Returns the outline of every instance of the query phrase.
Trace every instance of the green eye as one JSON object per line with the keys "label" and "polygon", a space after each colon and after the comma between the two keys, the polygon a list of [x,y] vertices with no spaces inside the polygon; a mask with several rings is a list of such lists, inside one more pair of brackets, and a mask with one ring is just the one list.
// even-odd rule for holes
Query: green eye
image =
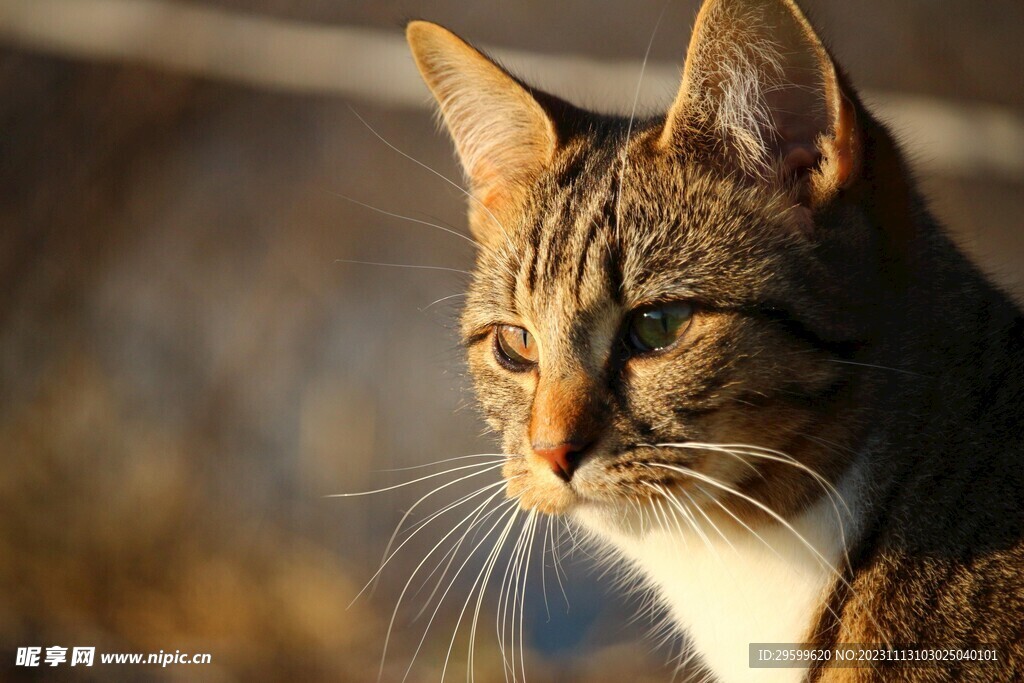
{"label": "green eye", "polygon": [[495,355],[498,361],[508,369],[519,372],[527,370],[537,363],[538,357],[538,351],[535,341],[530,333],[525,328],[509,325],[500,325],[495,330]]}
{"label": "green eye", "polygon": [[644,352],[659,350],[670,346],[680,338],[687,328],[692,316],[693,308],[688,302],[676,302],[641,309],[634,312],[630,319],[626,340],[635,351]]}

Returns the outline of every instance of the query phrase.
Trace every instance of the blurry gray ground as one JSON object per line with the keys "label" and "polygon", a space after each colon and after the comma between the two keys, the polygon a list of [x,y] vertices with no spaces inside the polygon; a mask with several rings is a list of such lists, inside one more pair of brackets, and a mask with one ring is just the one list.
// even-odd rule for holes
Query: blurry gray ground
{"label": "blurry gray ground", "polygon": [[[379,471],[494,449],[472,411],[453,327],[460,299],[461,276],[456,273],[353,265],[338,258],[467,269],[473,257],[469,244],[437,230],[373,213],[336,195],[342,194],[393,212],[462,228],[464,201],[456,190],[384,146],[348,109],[350,103],[388,141],[452,179],[460,177],[447,143],[425,111],[388,111],[364,102],[270,94],[131,66],[100,66],[6,50],[0,53],[0,436],[5,454],[0,486],[0,669],[19,645],[94,644],[110,651],[189,650],[215,653],[205,677],[373,680],[390,609],[409,571],[442,532],[428,533],[386,573],[374,597],[344,610],[362,582],[372,576],[390,530],[425,487],[354,500],[322,496],[403,482],[418,473]],[[917,2],[808,3],[859,85],[1024,107],[1021,3]],[[617,6],[582,2],[365,3],[222,0],[219,5],[299,19],[395,26],[410,15],[440,20],[483,42],[536,50],[635,59],[641,57],[662,2]],[[579,553],[569,567],[570,613],[547,570],[550,623],[536,589],[527,614],[530,680],[587,681],[665,679],[664,657],[636,638],[647,622],[623,626],[633,611]],[[988,270],[1022,294],[1024,179],[989,182],[977,177],[924,178],[938,211]],[[435,680],[466,590],[462,587],[432,629],[411,679]],[[695,4],[671,3],[652,54],[669,61],[683,52]],[[385,679],[399,681],[426,624],[403,615]],[[480,634],[479,680],[500,680],[492,615]]]}

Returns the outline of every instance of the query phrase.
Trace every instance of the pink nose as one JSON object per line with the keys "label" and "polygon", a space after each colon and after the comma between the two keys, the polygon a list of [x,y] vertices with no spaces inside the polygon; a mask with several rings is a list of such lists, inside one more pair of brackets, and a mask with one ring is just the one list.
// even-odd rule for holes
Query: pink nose
{"label": "pink nose", "polygon": [[571,480],[572,476],[587,445],[576,442],[565,442],[555,445],[533,444],[533,451],[547,461],[555,474],[567,482]]}

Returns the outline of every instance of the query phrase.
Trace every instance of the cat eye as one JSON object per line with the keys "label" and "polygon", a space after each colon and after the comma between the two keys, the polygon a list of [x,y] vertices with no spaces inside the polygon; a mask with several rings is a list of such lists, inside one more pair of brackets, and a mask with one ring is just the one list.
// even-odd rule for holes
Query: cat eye
{"label": "cat eye", "polygon": [[500,364],[512,371],[520,372],[528,370],[536,364],[538,359],[538,351],[535,341],[530,333],[522,327],[507,325],[500,325],[495,330],[495,355]]}
{"label": "cat eye", "polygon": [[674,302],[640,309],[634,312],[629,320],[625,341],[632,350],[643,353],[660,350],[669,347],[679,339],[688,327],[693,311],[692,305],[685,302]]}

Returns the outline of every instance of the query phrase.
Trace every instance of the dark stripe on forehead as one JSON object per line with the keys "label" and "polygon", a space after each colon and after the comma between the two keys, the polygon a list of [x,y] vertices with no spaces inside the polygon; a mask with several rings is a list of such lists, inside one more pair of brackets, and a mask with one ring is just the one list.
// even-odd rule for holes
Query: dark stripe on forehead
{"label": "dark stripe on forehead", "polygon": [[614,173],[611,177],[610,187],[605,196],[599,215],[592,216],[587,227],[587,232],[578,255],[576,266],[573,276],[574,282],[574,293],[576,300],[580,303],[583,277],[593,242],[601,231],[605,234],[614,233],[616,226],[615,214],[618,197],[618,187]]}
{"label": "dark stripe on forehead", "polygon": [[520,256],[506,267],[500,269],[500,274],[504,282],[504,291],[511,293],[513,299],[517,284],[521,275],[521,271],[524,264]]}
{"label": "dark stripe on forehead", "polygon": [[[530,236],[524,253],[519,256],[517,272],[517,282],[525,280],[527,287],[527,291],[532,293],[536,284],[536,261],[537,245],[534,233],[539,234],[539,230],[535,230]],[[514,292],[516,288],[516,282],[513,283],[510,291]],[[525,278],[523,272],[526,271]]]}
{"label": "dark stripe on forehead", "polygon": [[532,292],[536,289],[538,269],[538,260],[540,249],[540,242],[543,232],[543,218],[539,217],[534,222],[530,229],[527,242],[528,246],[528,252],[525,257],[528,263],[529,267],[527,282],[528,291]]}
{"label": "dark stripe on forehead", "polygon": [[580,293],[582,285],[584,271],[590,248],[601,226],[596,217],[592,217],[587,227],[587,231],[584,237],[578,256],[572,278],[574,282],[574,296],[578,303],[580,303]]}
{"label": "dark stripe on forehead", "polygon": [[621,306],[623,302],[623,276],[621,266],[621,253],[620,246],[617,241],[609,238],[605,252],[604,272],[607,284],[608,291],[613,301],[617,304]]}
{"label": "dark stripe on forehead", "polygon": [[621,266],[622,258],[622,251],[619,239],[618,209],[621,185],[619,179],[620,175],[616,174],[612,178],[612,184],[608,196],[608,200],[603,207],[602,220],[606,227],[608,237],[606,241],[607,245],[605,252],[604,272],[607,282],[608,290],[613,300],[621,306],[623,278]]}
{"label": "dark stripe on forehead", "polygon": [[576,218],[577,214],[575,197],[572,189],[565,189],[562,194],[561,209],[556,220],[550,227],[546,242],[544,273],[547,279],[552,282],[558,280],[560,271],[565,265],[565,259],[567,246],[572,244],[572,236],[576,229]]}

